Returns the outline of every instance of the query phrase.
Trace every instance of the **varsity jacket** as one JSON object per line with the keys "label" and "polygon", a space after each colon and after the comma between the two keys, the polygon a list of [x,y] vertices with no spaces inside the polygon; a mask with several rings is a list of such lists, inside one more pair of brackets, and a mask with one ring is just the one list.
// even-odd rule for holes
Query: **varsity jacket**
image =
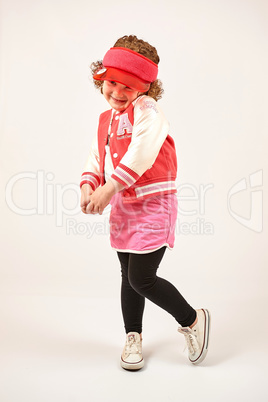
{"label": "varsity jacket", "polygon": [[132,102],[127,109],[122,112],[118,112],[112,109],[100,114],[98,132],[92,144],[88,158],[81,178],[80,187],[86,183],[90,184],[93,190],[105,183],[105,146],[109,144],[114,171],[111,177],[124,185],[123,196],[123,202],[130,202],[162,194],[176,193],[175,181],[177,173],[177,162],[174,142],[168,133],[169,129],[169,124],[155,100],[147,96],[141,96]]}

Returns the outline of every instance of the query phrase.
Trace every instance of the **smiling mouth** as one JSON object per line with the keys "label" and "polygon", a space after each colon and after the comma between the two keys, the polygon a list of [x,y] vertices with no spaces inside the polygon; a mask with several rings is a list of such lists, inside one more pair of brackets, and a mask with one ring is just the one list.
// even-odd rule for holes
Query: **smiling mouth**
{"label": "smiling mouth", "polygon": [[111,96],[112,100],[119,103],[124,103],[127,101],[125,99],[121,100],[123,99],[117,99]]}

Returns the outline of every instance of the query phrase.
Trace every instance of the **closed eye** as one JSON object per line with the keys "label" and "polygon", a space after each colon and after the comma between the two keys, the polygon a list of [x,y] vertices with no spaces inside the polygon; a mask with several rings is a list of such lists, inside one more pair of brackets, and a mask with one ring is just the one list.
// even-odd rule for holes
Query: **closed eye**
{"label": "closed eye", "polygon": [[[111,84],[112,86],[116,86],[118,83],[114,81],[108,81],[110,85]],[[128,91],[135,91],[133,89],[127,86],[126,85],[124,89],[126,89]]]}

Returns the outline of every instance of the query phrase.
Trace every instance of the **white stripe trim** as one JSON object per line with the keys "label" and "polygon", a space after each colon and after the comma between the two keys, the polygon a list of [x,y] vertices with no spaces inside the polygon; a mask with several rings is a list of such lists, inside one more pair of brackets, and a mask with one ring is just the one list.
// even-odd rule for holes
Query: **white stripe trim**
{"label": "white stripe trim", "polygon": [[145,195],[152,194],[156,192],[162,192],[170,190],[176,190],[176,185],[174,181],[169,181],[171,182],[160,182],[151,184],[136,188],[135,190],[137,198]]}
{"label": "white stripe trim", "polygon": [[86,175],[82,175],[81,180],[81,182],[86,181],[92,182],[95,186],[96,187],[98,187],[98,181],[95,176],[88,174]]}
{"label": "white stripe trim", "polygon": [[163,243],[162,245],[157,247],[158,248],[146,250],[140,250],[142,251],[131,249],[119,249],[112,247],[113,250],[120,252],[131,252],[137,254],[145,254],[150,253],[156,251],[165,246],[170,250],[173,250],[174,246],[172,247],[167,243]]}
{"label": "white stripe trim", "polygon": [[81,176],[81,179],[90,179],[91,177],[95,178],[95,176],[90,174],[85,174]]}
{"label": "white stripe trim", "polygon": [[[135,179],[132,176],[119,166],[117,166],[114,172],[115,176],[116,175],[127,184],[130,186],[134,184],[135,183]],[[126,175],[127,177],[127,178],[125,177]]]}

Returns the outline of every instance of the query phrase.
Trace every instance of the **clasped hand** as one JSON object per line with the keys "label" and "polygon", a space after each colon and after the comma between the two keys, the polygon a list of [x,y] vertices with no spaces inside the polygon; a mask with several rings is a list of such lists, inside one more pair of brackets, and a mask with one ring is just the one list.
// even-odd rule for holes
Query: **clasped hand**
{"label": "clasped hand", "polygon": [[105,208],[109,203],[112,197],[119,191],[124,187],[114,180],[111,179],[105,183],[102,187],[98,187],[94,192],[92,188],[89,184],[84,184],[81,188],[81,209],[83,213],[88,214],[102,214]]}

